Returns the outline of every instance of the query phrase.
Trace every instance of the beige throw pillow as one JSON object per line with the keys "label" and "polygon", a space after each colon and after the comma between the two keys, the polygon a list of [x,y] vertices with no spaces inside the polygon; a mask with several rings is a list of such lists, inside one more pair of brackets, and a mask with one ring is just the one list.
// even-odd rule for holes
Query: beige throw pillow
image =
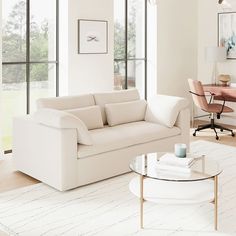
{"label": "beige throw pillow", "polygon": [[105,104],[105,110],[109,126],[113,126],[126,123],[141,121],[145,119],[146,108],[147,104],[145,100],[136,100],[138,101],[134,101],[121,103]]}
{"label": "beige throw pillow", "polygon": [[65,111],[71,114],[72,114],[82,120],[88,129],[89,130],[100,128],[103,128],[103,123],[102,119],[101,110],[99,106],[98,105],[96,106],[92,106],[81,108],[67,110]]}

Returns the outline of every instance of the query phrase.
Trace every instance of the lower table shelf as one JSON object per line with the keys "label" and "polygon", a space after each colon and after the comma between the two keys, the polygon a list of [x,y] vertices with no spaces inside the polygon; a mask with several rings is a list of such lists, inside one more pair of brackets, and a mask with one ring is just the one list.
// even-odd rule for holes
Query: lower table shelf
{"label": "lower table shelf", "polygon": [[[199,181],[183,182],[166,181],[148,178],[145,178],[143,186],[143,194],[145,200],[157,203],[166,204],[197,204],[207,202],[212,202],[214,199],[214,182],[212,179]],[[134,178],[130,182],[129,187],[131,192],[138,197],[140,197],[140,180],[139,176]]]}

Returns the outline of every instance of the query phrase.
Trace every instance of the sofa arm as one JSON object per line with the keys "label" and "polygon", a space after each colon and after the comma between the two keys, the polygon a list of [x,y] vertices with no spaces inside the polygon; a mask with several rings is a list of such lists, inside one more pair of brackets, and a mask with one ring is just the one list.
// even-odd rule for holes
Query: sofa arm
{"label": "sofa arm", "polygon": [[76,129],[59,129],[40,124],[34,121],[33,117],[29,115],[21,117],[17,117],[13,119],[13,148],[12,148],[14,164],[16,169],[45,183],[61,191],[77,187],[78,175],[77,163],[78,153],[78,149]]}
{"label": "sofa arm", "polygon": [[176,122],[178,116],[181,110],[188,108],[189,103],[187,99],[179,97],[163,95],[156,95],[148,100],[148,105],[145,118],[146,121],[158,123],[162,124],[170,128],[174,126]]}
{"label": "sofa arm", "polygon": [[76,129],[77,133],[77,139],[78,143],[86,145],[92,145],[92,140],[85,124],[77,117],[70,113],[54,109],[46,108],[42,108],[35,112],[33,117],[36,122],[50,127],[62,129],[69,129],[73,128]]}

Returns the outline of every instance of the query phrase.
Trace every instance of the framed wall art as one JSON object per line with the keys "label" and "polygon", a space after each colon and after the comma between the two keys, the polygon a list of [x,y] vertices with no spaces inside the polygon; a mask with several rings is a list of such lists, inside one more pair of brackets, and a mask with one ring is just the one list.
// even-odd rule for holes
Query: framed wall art
{"label": "framed wall art", "polygon": [[108,52],[108,23],[107,21],[99,20],[89,20],[79,19],[78,22],[78,53],[81,54],[107,54]]}
{"label": "framed wall art", "polygon": [[227,59],[236,59],[236,12],[226,12],[222,13],[219,13],[218,16],[218,46],[222,47],[226,47],[227,53]]}

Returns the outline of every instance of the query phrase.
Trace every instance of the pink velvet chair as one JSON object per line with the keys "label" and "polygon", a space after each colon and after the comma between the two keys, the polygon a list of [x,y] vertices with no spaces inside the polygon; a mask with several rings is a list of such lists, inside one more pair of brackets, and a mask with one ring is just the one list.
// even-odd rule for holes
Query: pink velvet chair
{"label": "pink velvet chair", "polygon": [[217,119],[220,119],[220,115],[223,113],[227,113],[232,112],[234,110],[227,106],[225,106],[225,101],[224,99],[223,104],[218,103],[214,103],[214,96],[215,94],[209,92],[210,94],[210,100],[208,103],[203,89],[202,84],[201,82],[196,80],[188,79],[189,87],[190,87],[190,91],[189,91],[192,95],[193,100],[195,105],[202,110],[206,112],[210,113],[211,123],[206,125],[201,125],[194,131],[193,136],[196,136],[196,132],[199,131],[210,128],[211,129],[213,129],[216,135],[216,139],[218,140],[219,138],[216,129],[220,129],[221,133],[225,130],[230,132],[233,137],[235,136],[233,130],[224,127],[220,125],[215,124],[214,117],[215,113],[217,115]]}

